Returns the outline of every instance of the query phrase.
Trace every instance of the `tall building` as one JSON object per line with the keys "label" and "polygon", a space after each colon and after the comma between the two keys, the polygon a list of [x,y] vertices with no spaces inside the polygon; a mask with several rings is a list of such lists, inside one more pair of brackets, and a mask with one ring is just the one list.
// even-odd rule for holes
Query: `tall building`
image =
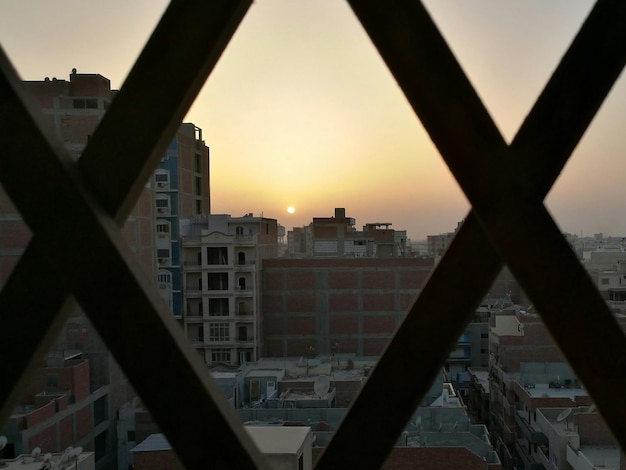
{"label": "tall building", "polygon": [[209,166],[209,150],[202,138],[202,130],[190,123],[186,123],[181,125],[175,137],[171,142],[154,175],[156,226],[156,255],[158,270],[157,277],[160,294],[168,304],[173,314],[177,319],[182,320],[183,311],[181,271],[181,254],[179,224],[179,220],[210,213]]}
{"label": "tall building", "polygon": [[[150,279],[168,285],[161,293],[173,309],[180,306],[180,275],[175,275],[178,268],[178,218],[210,211],[208,149],[202,140],[202,131],[192,124],[183,124],[170,144],[152,180],[147,183],[122,230],[129,247],[137,256],[143,270]],[[107,409],[98,414],[99,419],[104,416],[103,421],[96,422],[90,418],[80,424],[91,423],[97,433],[75,433],[86,450],[96,450],[96,468],[114,464],[116,439],[116,412],[136,394],[91,324],[79,307],[68,318],[52,348],[52,352],[79,351],[89,368],[88,385],[92,398],[106,390],[106,399],[97,403]],[[47,77],[41,81],[27,81],[23,84],[40,106],[44,123],[72,157],[78,159],[117,93],[111,88],[109,79],[98,74],[82,74],[73,69],[68,80]],[[30,240],[30,233],[21,216],[4,192],[0,190],[0,288],[5,283]],[[19,444],[20,452],[30,452],[34,446],[27,440]],[[164,214],[159,211],[163,200],[168,200],[168,212]],[[38,404],[47,397],[38,397]]]}
{"label": "tall building", "polygon": [[241,217],[232,217],[228,215],[199,216],[181,221],[183,302],[185,306],[182,320],[186,334],[206,363],[212,365],[221,363],[232,365],[258,360],[262,349],[262,305],[261,276],[264,260],[277,257],[278,251],[278,225],[275,219],[256,217],[251,213]]}

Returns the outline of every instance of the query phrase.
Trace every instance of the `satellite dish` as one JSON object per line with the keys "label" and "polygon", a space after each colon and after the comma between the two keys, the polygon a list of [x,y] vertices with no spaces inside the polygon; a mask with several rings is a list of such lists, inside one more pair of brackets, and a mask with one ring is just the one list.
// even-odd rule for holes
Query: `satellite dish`
{"label": "satellite dish", "polygon": [[52,459],[52,454],[50,453],[46,453],[43,458],[43,461],[46,462],[50,462]]}
{"label": "satellite dish", "polygon": [[83,451],[83,450],[82,446],[77,446],[71,451],[69,455],[73,458],[77,458]]}
{"label": "satellite dish", "polygon": [[32,450],[31,457],[36,460],[40,457],[42,451],[41,447],[36,447]]}
{"label": "satellite dish", "polygon": [[572,410],[571,408],[567,408],[560,413],[556,419],[557,422],[561,422],[563,421],[571,414]]}
{"label": "satellite dish", "polygon": [[7,436],[0,436],[0,450],[1,450],[7,445],[8,441],[9,440],[5,437]]}
{"label": "satellite dish", "polygon": [[327,394],[330,386],[330,380],[328,376],[323,375],[316,378],[314,384],[314,392],[317,397],[321,397]]}

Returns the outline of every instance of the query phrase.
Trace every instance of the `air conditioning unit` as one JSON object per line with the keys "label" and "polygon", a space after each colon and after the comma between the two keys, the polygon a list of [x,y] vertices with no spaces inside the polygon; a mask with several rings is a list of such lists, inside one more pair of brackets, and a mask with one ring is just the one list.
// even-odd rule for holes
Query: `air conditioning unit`
{"label": "air conditioning unit", "polygon": [[157,210],[158,213],[167,213],[167,208],[162,207],[158,207]]}
{"label": "air conditioning unit", "polygon": [[169,259],[163,258],[158,258],[158,264],[165,264],[169,262]]}
{"label": "air conditioning unit", "polygon": [[167,238],[167,235],[164,233],[158,233],[158,238]]}
{"label": "air conditioning unit", "polygon": [[157,187],[160,188],[165,188],[167,185],[167,183],[165,182],[157,182]]}
{"label": "air conditioning unit", "polygon": [[159,283],[159,289],[165,289],[167,288],[167,284],[165,283]]}

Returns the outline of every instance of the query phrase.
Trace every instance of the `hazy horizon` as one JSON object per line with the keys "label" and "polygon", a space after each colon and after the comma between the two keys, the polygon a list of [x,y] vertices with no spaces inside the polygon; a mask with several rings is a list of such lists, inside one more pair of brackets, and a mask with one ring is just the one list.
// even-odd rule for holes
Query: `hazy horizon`
{"label": "hazy horizon", "polygon": [[[372,222],[391,223],[396,230],[406,230],[413,241],[454,230],[470,206],[346,2],[332,0],[304,1],[255,0],[185,120],[203,129],[203,136],[211,151],[211,187],[212,213],[227,213],[237,217],[249,212],[277,219],[287,230],[308,224],[313,217],[332,217],[335,207],[345,207],[347,216],[355,218],[357,228]],[[431,0],[424,2],[507,141],[511,140],[591,8],[592,0],[516,1],[486,0],[475,2]],[[52,4],[24,0],[0,2],[0,41],[23,80],[67,79],[73,67],[80,73],[98,73],[110,79],[113,88],[120,88],[128,71],[167,4],[165,0],[118,1],[87,5],[79,0],[60,0]],[[626,173],[626,160],[620,155],[624,140],[619,125],[623,119],[626,88],[621,77],[547,198],[547,205],[564,232],[588,235],[599,232],[617,236],[626,233],[626,218],[622,217],[621,175]]]}

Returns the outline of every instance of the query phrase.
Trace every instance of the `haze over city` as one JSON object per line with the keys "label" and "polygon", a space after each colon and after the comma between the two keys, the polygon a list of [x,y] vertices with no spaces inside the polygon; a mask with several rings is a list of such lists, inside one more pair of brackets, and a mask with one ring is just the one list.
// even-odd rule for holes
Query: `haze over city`
{"label": "haze over city", "polygon": [[[211,151],[211,184],[212,212],[238,216],[248,212],[275,218],[288,229],[310,223],[311,217],[330,217],[335,207],[346,207],[346,214],[357,219],[357,227],[369,222],[389,222],[397,230],[406,229],[411,239],[453,230],[470,206],[346,2],[335,0],[300,1],[260,0],[254,2],[185,120],[199,126]],[[593,4],[591,0],[516,1],[486,0],[475,2],[431,0],[424,2],[507,141],[511,140]],[[73,67],[80,73],[98,73],[110,79],[112,87],[118,89],[168,2],[157,0],[93,2],[62,0],[52,3],[22,0],[0,2],[0,43],[24,80],[67,79]],[[620,78],[548,197],[547,204],[563,231],[587,235],[597,232],[615,235],[626,234],[621,188],[626,161],[623,157],[624,137],[620,126],[626,101],[624,78]]]}

